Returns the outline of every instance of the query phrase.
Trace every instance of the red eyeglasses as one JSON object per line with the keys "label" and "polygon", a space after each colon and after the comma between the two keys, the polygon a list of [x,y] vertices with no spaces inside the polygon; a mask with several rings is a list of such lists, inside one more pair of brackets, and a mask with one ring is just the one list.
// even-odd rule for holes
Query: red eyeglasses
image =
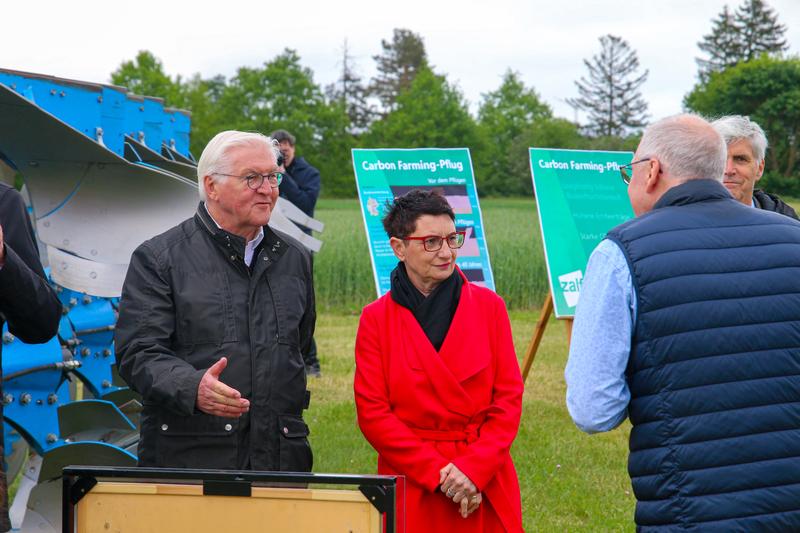
{"label": "red eyeglasses", "polygon": [[425,250],[431,252],[439,251],[442,247],[445,239],[450,249],[457,249],[462,247],[465,241],[466,231],[456,231],[444,237],[433,235],[418,237],[406,237],[401,240],[413,240],[422,241]]}

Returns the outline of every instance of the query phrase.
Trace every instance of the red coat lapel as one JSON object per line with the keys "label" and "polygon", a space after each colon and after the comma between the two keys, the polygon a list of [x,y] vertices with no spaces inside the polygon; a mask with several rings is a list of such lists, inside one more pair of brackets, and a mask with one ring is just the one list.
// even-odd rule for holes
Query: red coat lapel
{"label": "red coat lapel", "polygon": [[485,368],[489,364],[491,356],[490,351],[481,349],[486,345],[486,328],[473,295],[472,287],[459,270],[464,281],[458,307],[447,335],[440,349],[439,354],[454,376],[456,380],[462,383]]}
{"label": "red coat lapel", "polygon": [[487,366],[489,362],[489,354],[482,350],[476,348],[484,343],[478,342],[484,331],[479,322],[469,283],[464,279],[458,306],[448,333],[439,352],[435,350],[411,311],[391,301],[403,323],[401,330],[409,333],[412,340],[411,344],[417,359],[417,366],[425,371],[431,384],[445,407],[455,413],[471,418],[478,411],[472,399],[461,383]]}

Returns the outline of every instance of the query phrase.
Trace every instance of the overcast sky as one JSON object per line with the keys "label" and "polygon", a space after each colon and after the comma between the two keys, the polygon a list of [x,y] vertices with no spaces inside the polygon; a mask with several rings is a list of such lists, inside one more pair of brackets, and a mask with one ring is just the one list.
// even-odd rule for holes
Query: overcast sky
{"label": "overcast sky", "polygon": [[[341,66],[341,52],[345,38],[359,73],[368,80],[375,72],[372,56],[381,52],[380,39],[390,39],[394,28],[406,28],[422,35],[433,68],[458,85],[475,111],[482,94],[497,88],[506,69],[516,70],[561,117],[575,118],[564,98],[576,96],[574,81],[586,73],[582,60],[599,52],[599,37],[609,33],[623,37],[637,52],[642,66],[651,72],[642,90],[654,119],[681,111],[682,97],[692,88],[696,78],[697,42],[710,30],[711,22],[726,3],[735,9],[741,1],[709,0],[565,0],[419,1],[388,2],[359,0],[273,2],[227,0],[202,7],[200,2],[157,1],[117,2],[89,0],[66,2],[3,2],[2,43],[0,47],[0,67],[95,82],[108,82],[112,71],[145,48],[161,59],[168,74],[187,77],[199,72],[204,78],[219,74],[231,77],[239,66],[259,66],[288,47],[298,51],[303,65],[313,69],[316,82],[324,86],[336,80]],[[767,0],[787,27],[791,54],[800,54],[800,0]]]}

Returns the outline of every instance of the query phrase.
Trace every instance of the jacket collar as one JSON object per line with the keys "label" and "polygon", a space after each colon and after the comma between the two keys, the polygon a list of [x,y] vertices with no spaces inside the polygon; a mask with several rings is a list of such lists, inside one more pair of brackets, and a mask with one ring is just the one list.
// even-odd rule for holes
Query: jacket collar
{"label": "jacket collar", "polygon": [[696,179],[687,181],[669,189],[661,197],[655,204],[653,208],[654,209],[670,206],[685,205],[703,201],[721,199],[733,199],[729,192],[720,182],[710,179]]}
{"label": "jacket collar", "polygon": [[[218,227],[208,212],[203,202],[200,202],[194,217],[199,226],[205,230],[217,244],[230,254],[234,255],[243,261],[246,242],[244,238]],[[279,259],[287,249],[287,243],[282,239],[268,226],[263,226],[264,236],[261,245],[262,252],[253,258],[253,263],[261,256],[265,254],[273,262]]]}
{"label": "jacket collar", "polygon": [[299,169],[303,169],[304,167],[308,165],[303,158],[299,156],[295,156],[295,157],[290,165],[286,167],[287,172],[291,174],[295,171]]}
{"label": "jacket collar", "polygon": [[771,200],[767,194],[760,189],[754,189],[752,199],[753,208],[754,207],[761,209],[767,209],[767,207],[765,206],[767,198]]}
{"label": "jacket collar", "polygon": [[225,249],[230,253],[243,259],[246,242],[244,238],[229,232],[221,228],[219,228],[209,213],[203,202],[199,202],[195,218],[203,229],[211,236],[214,241]]}

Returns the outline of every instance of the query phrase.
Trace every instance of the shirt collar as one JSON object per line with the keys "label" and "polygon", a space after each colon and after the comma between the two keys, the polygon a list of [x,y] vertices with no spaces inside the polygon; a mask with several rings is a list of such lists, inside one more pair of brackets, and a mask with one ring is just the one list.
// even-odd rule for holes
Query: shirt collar
{"label": "shirt collar", "polygon": [[[264,232],[263,227],[259,227],[259,230],[256,236],[251,240],[246,242],[244,253],[244,261],[248,268],[251,264],[255,250],[264,238]],[[214,222],[218,229],[224,230],[223,229],[210,213],[205,202],[203,202],[203,206],[210,219]]]}

